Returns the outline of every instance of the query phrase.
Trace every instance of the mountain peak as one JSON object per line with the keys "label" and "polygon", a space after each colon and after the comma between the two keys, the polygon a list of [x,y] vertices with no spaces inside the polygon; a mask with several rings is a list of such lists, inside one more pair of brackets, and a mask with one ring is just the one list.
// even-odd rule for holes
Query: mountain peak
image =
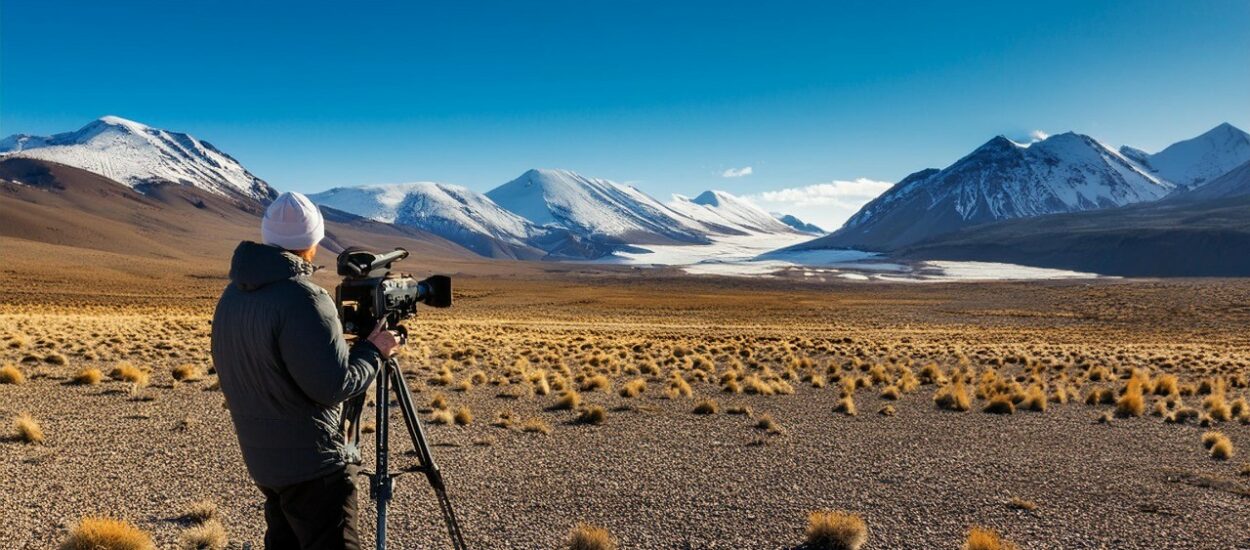
{"label": "mountain peak", "polygon": [[1175,143],[1154,154],[1147,154],[1134,150],[1126,155],[1152,172],[1177,185],[1189,188],[1198,187],[1224,174],[1250,160],[1250,135],[1229,123],[1224,122],[1196,137]]}
{"label": "mountain peak", "polygon": [[718,206],[725,202],[732,201],[737,203],[738,199],[726,192],[717,190],[707,190],[691,200],[692,203],[709,206]]}
{"label": "mountain peak", "polygon": [[61,163],[95,173],[142,192],[150,185],[162,183],[188,185],[223,195],[244,197],[262,202],[276,197],[277,193],[263,181],[251,174],[236,160],[209,144],[186,134],[165,131],[117,116],[109,115],[90,122],[78,130],[47,136],[15,136],[0,141],[0,152]]}

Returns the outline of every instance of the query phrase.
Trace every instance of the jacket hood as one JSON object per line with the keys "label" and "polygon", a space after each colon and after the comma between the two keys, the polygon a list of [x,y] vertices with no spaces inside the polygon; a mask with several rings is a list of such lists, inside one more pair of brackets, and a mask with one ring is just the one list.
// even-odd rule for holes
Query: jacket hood
{"label": "jacket hood", "polygon": [[272,283],[301,276],[311,275],[315,268],[304,260],[278,247],[243,240],[238,246],[233,255],[229,276],[230,280],[243,290],[255,290]]}

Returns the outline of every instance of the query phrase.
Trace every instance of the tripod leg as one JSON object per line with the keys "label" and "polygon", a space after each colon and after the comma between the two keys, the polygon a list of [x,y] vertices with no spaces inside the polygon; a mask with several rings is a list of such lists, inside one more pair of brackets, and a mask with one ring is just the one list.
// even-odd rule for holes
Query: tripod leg
{"label": "tripod leg", "polygon": [[388,464],[389,443],[388,416],[388,371],[392,365],[389,361],[381,366],[382,372],[376,377],[375,432],[375,472],[371,478],[370,495],[376,502],[377,517],[376,526],[376,550],[385,550],[386,540],[387,507],[392,495],[393,483]]}
{"label": "tripod leg", "polygon": [[466,548],[459,526],[449,499],[446,493],[441,473],[431,454],[423,426],[414,408],[411,393],[400,369],[392,360],[391,376],[397,401],[401,409],[406,426],[419,460],[419,470],[425,474],[435,493],[454,548],[458,550],[462,550]]}

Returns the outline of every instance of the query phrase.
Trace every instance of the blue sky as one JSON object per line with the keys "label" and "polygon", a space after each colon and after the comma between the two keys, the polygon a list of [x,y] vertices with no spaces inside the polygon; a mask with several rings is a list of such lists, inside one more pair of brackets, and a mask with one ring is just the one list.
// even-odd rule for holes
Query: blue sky
{"label": "blue sky", "polygon": [[[485,191],[533,167],[561,167],[633,184],[661,198],[715,188],[756,196],[781,190],[767,206],[786,208],[834,225],[883,185],[921,168],[947,165],[997,133],[1024,140],[1034,130],[1055,133],[1074,129],[1114,145],[1129,144],[1152,151],[1226,121],[1250,130],[1250,1],[894,2],[409,2],[371,3],[0,1],[0,134],[66,132],[107,113],[206,138],[281,189],[315,191],[338,185],[425,180],[449,181]],[[723,178],[728,170],[748,168],[750,174]]]}

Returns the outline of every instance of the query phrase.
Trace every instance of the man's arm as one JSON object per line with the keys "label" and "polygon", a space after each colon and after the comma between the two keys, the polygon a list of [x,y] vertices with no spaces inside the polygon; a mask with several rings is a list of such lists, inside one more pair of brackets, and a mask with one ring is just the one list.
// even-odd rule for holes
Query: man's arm
{"label": "man's arm", "polygon": [[279,335],[279,347],[282,359],[292,377],[307,396],[324,406],[333,406],[365,390],[372,381],[384,359],[376,346],[362,338],[349,351],[332,300],[323,290],[287,309]]}

